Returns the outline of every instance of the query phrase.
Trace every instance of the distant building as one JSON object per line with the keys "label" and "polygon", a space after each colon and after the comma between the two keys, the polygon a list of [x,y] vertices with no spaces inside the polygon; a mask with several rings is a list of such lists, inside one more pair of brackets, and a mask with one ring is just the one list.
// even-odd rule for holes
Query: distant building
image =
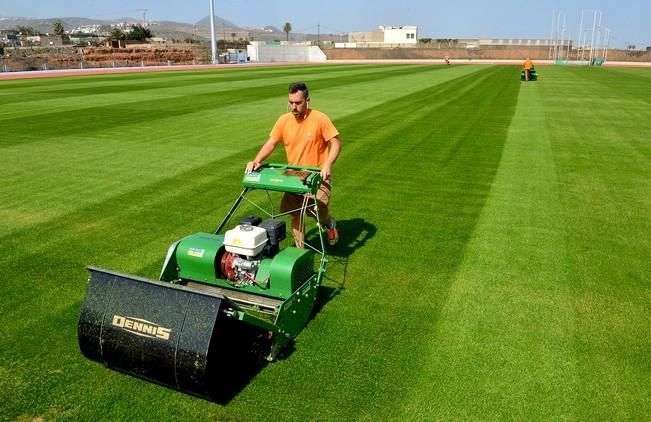
{"label": "distant building", "polygon": [[126,48],[127,44],[126,40],[121,39],[117,40],[110,38],[112,37],[108,37],[102,40],[102,45],[109,48],[113,48],[115,49],[122,48]]}
{"label": "distant building", "polygon": [[353,43],[368,44],[368,46],[382,46],[378,44],[389,44],[411,46],[416,46],[418,42],[418,26],[379,26],[376,30],[368,32],[352,32],[348,34],[348,43]]}
{"label": "distant building", "polygon": [[[500,46],[517,47],[549,47],[553,42],[549,39],[477,39],[477,45],[483,47],[496,47]],[[564,40],[561,44],[561,40],[557,40],[555,45],[562,46],[572,46],[572,40]]]}
{"label": "distant building", "polygon": [[20,35],[19,38],[21,46],[42,46],[47,47],[49,46],[54,47],[58,47],[63,45],[63,38],[60,36],[51,35],[53,36],[44,35],[26,36]]}
{"label": "distant building", "polygon": [[94,25],[82,25],[75,28],[69,31],[66,31],[66,33],[75,34],[89,34],[98,35],[107,32],[106,28],[109,28],[109,25],[92,24]]}

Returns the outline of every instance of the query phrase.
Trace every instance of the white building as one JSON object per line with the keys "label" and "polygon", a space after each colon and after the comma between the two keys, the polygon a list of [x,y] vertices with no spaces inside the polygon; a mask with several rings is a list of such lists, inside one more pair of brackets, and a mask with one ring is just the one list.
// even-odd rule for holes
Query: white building
{"label": "white building", "polygon": [[397,45],[416,46],[418,42],[418,37],[417,26],[379,26],[377,30],[366,32],[351,32],[348,36],[348,43],[366,44],[375,46],[379,44],[388,44]]}
{"label": "white building", "polygon": [[417,26],[413,26],[387,27],[380,26],[379,29],[383,31],[384,37],[384,43],[397,44],[417,44],[418,40],[417,33]]}

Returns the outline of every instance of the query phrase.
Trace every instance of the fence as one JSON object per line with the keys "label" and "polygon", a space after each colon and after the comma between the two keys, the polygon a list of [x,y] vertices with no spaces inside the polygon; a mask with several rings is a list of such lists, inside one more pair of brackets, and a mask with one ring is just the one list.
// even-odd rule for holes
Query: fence
{"label": "fence", "polygon": [[211,64],[211,53],[209,48],[201,46],[188,46],[167,46],[124,48],[91,47],[37,48],[4,48],[4,55],[0,56],[0,68],[2,72],[42,70],[56,70],[102,68],[159,66],[180,64],[184,65],[195,64]]}

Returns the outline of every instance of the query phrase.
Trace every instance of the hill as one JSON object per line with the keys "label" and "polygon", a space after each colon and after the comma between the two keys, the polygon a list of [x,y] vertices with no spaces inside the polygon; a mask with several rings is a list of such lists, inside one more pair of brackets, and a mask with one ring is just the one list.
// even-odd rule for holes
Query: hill
{"label": "hill", "polygon": [[[81,17],[56,17],[41,19],[37,19],[25,17],[0,17],[0,30],[12,30],[20,26],[31,27],[44,34],[51,32],[55,22],[61,21],[66,31],[79,30],[93,27],[93,32],[109,33],[111,25],[122,24],[127,26],[141,24],[143,20],[136,18],[126,17],[107,20],[100,20]],[[191,39],[206,40],[210,39],[210,18],[207,16],[193,24],[170,21],[148,21],[147,25],[152,33],[157,36],[169,39]],[[218,39],[269,40],[282,40],[286,39],[286,34],[277,28],[269,25],[259,28],[244,28],[219,16],[215,16],[215,31]],[[315,40],[318,36],[314,34],[291,32],[288,39],[295,41]],[[331,34],[320,34],[320,40],[340,40],[342,36]]]}
{"label": "hill", "polygon": [[[214,16],[215,27],[219,26],[219,27],[223,26],[230,27],[238,27],[237,25],[229,21],[218,16]],[[210,16],[207,16],[195,23],[196,25],[201,26],[205,26],[209,27],[210,25]]]}

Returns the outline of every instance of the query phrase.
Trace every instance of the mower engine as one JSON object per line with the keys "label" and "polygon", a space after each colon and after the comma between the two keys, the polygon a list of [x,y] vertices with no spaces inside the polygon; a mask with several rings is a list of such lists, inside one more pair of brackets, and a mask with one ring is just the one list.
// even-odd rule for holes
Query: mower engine
{"label": "mower engine", "polygon": [[[286,231],[284,221],[275,219],[261,221],[260,217],[250,216],[242,220],[238,226],[225,232],[224,241],[224,251],[218,259],[222,276],[236,287],[248,285],[255,285],[262,287],[256,279],[256,273],[263,259],[271,259],[278,253],[280,241],[286,237]],[[268,277],[264,282],[268,282]]]}
{"label": "mower engine", "polygon": [[230,252],[225,252],[220,259],[220,268],[224,277],[228,280],[232,282],[235,287],[257,284],[255,280],[255,275],[262,259],[257,260],[253,260],[236,255]]}

